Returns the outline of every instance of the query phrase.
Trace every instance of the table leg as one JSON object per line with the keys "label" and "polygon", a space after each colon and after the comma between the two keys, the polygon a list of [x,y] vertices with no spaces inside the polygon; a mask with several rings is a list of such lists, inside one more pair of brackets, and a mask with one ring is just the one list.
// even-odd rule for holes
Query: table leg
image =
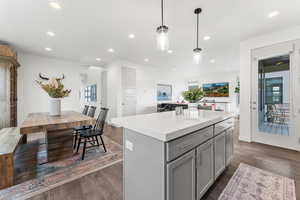
{"label": "table leg", "polygon": [[71,157],[73,154],[73,129],[65,129],[63,130],[59,130],[47,131],[47,146],[48,162],[51,162]]}
{"label": "table leg", "polygon": [[27,136],[28,135],[24,134],[21,139],[21,144],[27,144]]}

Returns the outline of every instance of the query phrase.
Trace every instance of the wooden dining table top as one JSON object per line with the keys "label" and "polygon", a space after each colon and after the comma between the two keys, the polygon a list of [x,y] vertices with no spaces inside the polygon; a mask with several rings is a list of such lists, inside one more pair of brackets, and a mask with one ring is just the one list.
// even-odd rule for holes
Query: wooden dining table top
{"label": "wooden dining table top", "polygon": [[79,126],[89,125],[94,124],[96,120],[95,119],[75,111],[63,111],[60,116],[50,116],[49,113],[45,112],[34,113],[30,113],[20,126],[20,133],[23,134],[29,134],[39,132],[44,132],[50,130],[57,130],[70,129]]}

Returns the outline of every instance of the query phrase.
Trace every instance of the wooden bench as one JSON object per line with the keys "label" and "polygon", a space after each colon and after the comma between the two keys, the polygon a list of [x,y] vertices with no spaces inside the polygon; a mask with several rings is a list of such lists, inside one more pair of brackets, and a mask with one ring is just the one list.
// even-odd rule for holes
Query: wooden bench
{"label": "wooden bench", "polygon": [[13,174],[14,167],[13,166],[13,156],[16,149],[22,138],[22,136],[20,133],[20,129],[16,127],[11,127],[13,128],[5,128],[0,130],[0,189],[1,189],[12,186],[14,177]]}

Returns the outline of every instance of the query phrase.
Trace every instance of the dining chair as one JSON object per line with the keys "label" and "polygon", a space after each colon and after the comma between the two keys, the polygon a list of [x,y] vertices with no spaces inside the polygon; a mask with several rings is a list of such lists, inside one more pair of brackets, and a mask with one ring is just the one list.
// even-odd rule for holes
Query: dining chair
{"label": "dining chair", "polygon": [[[73,145],[73,149],[75,149],[77,144],[78,136],[79,131],[87,129],[91,129],[92,127],[92,125],[88,126],[83,126],[75,127],[74,130],[74,135],[73,133],[74,140]],[[96,110],[96,107],[94,106],[90,106],[88,110],[87,115],[88,116],[92,118],[94,118]]]}
{"label": "dining chair", "polygon": [[88,111],[87,116],[94,118],[93,117],[95,116],[96,108],[95,106],[90,106],[89,110]]}
{"label": "dining chair", "polygon": [[[83,145],[82,160],[84,160],[86,148],[89,148],[97,146],[99,147],[100,145],[98,138],[99,137],[101,141],[102,145],[104,149],[104,152],[107,152],[102,136],[104,132],[104,127],[107,115],[107,114],[109,110],[108,108],[101,108],[101,110],[98,116],[96,123],[92,129],[87,129],[79,131],[79,140],[77,146],[77,150],[76,152],[78,153],[80,146],[83,142]],[[90,143],[90,146],[87,147],[87,143]],[[95,144],[94,142],[96,142],[96,146]]]}
{"label": "dining chair", "polygon": [[82,113],[83,115],[87,115],[89,108],[89,106],[87,105],[85,105],[83,110]]}

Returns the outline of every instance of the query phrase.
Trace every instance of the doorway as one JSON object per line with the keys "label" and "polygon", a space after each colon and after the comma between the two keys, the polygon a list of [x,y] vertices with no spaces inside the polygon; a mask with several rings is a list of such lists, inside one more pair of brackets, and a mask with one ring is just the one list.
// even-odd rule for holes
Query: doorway
{"label": "doorway", "polygon": [[121,80],[122,80],[121,84],[122,88],[122,116],[127,116],[136,115],[137,100],[136,79],[136,69],[127,67],[122,67],[121,72]]}
{"label": "doorway", "polygon": [[297,134],[295,131],[294,100],[296,95],[293,87],[294,85],[294,80],[297,79],[296,71],[299,55],[295,53],[296,43],[298,42],[289,42],[257,49],[252,51],[252,89],[251,93],[252,137],[252,141],[291,149],[298,149],[298,143]]}

